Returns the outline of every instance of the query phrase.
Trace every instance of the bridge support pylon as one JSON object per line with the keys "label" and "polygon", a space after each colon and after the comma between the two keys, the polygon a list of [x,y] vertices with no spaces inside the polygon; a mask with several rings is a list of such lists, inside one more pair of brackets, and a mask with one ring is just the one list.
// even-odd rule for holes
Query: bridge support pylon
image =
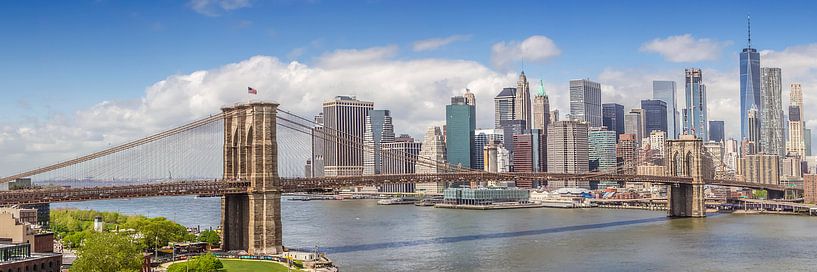
{"label": "bridge support pylon", "polygon": [[280,181],[277,170],[277,153],[276,112],[278,104],[258,102],[223,108],[224,120],[224,179],[246,181],[250,183],[247,193],[224,196],[222,202],[222,246],[224,250],[244,250],[253,255],[269,255],[283,252],[280,209],[281,193]]}
{"label": "bridge support pylon", "polygon": [[673,217],[706,217],[705,208],[704,182],[708,176],[711,180],[711,158],[704,153],[703,143],[700,139],[696,139],[693,135],[682,135],[679,140],[666,140],[665,152],[666,156],[665,161],[665,171],[668,176],[692,177],[692,183],[671,185],[668,191],[668,216]]}

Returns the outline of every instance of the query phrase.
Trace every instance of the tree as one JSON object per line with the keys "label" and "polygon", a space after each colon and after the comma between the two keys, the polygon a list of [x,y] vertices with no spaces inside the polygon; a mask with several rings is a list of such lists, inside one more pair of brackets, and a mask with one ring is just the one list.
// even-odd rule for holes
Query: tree
{"label": "tree", "polygon": [[100,233],[90,232],[85,238],[82,246],[78,249],[77,257],[70,270],[72,272],[132,272],[139,271],[142,264],[143,257],[141,252],[129,237],[111,233],[104,232]]}
{"label": "tree", "polygon": [[210,230],[205,230],[200,233],[198,239],[199,242],[205,242],[211,245],[212,246],[219,246],[220,244],[220,239],[221,239],[219,235],[216,231]]}
{"label": "tree", "polygon": [[223,268],[223,265],[220,260],[210,253],[199,256],[185,262],[177,263],[170,266],[167,271],[170,272],[210,272],[217,271]]}

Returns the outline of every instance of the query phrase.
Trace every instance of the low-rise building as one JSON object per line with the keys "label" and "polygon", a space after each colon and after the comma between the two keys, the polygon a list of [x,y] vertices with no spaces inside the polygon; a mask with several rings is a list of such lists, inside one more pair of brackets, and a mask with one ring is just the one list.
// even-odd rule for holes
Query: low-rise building
{"label": "low-rise building", "polygon": [[20,244],[4,244],[0,243],[0,271],[6,272],[7,271],[28,271],[51,272],[59,272],[62,264],[62,258],[61,254],[49,253],[35,253],[31,251],[31,245],[26,243]]}
{"label": "low-rise building", "polygon": [[4,208],[0,210],[0,238],[9,240],[13,243],[25,243],[30,244],[33,252],[38,253],[46,253],[53,252],[54,236],[53,232],[47,232],[43,230],[36,224],[37,220],[36,216],[37,211],[33,209],[24,209]]}
{"label": "low-rise building", "polygon": [[523,203],[528,202],[530,194],[528,190],[515,188],[478,188],[474,189],[468,188],[449,188],[444,191],[444,202],[448,204],[467,205],[489,205],[494,203],[509,202],[514,202]]}

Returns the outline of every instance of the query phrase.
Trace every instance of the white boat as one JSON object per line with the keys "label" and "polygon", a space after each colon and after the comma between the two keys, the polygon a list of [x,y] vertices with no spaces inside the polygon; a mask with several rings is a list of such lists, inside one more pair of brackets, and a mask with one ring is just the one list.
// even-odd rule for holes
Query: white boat
{"label": "white boat", "polygon": [[414,204],[417,200],[416,198],[408,197],[396,197],[398,198],[393,198],[380,200],[379,199],[377,203],[380,205],[399,205]]}

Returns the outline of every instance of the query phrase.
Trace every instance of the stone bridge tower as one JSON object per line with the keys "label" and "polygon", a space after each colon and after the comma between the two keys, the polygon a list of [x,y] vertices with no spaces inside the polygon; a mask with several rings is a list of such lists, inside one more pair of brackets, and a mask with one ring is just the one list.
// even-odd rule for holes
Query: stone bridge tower
{"label": "stone bridge tower", "polygon": [[256,102],[223,108],[224,120],[224,179],[249,181],[250,185],[246,193],[223,196],[222,205],[222,247],[226,250],[246,250],[249,254],[258,255],[278,254],[282,252],[282,236],[280,210],[281,193],[277,165],[276,111],[279,104]]}
{"label": "stone bridge tower", "polygon": [[704,186],[705,180],[712,178],[711,164],[711,160],[704,149],[702,141],[696,138],[692,135],[682,135],[679,140],[666,140],[665,159],[665,172],[667,176],[692,177],[692,184],[683,184],[671,185],[668,194],[668,216],[673,217],[705,217],[705,205]]}

